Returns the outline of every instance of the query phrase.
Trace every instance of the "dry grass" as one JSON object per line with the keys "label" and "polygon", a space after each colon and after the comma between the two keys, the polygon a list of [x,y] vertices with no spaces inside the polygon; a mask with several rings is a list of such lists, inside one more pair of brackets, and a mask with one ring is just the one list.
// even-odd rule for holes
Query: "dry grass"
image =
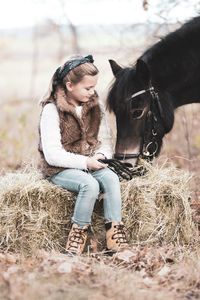
{"label": "dry grass", "polygon": [[189,255],[184,247],[159,248],[153,247],[138,247],[133,249],[134,256],[129,263],[124,262],[113,257],[97,256],[99,257],[68,257],[62,254],[54,252],[47,253],[43,251],[37,252],[37,257],[33,258],[23,259],[13,255],[0,255],[0,266],[2,271],[0,275],[0,299],[18,299],[23,300],[28,299],[32,300],[40,298],[43,299],[83,299],[96,299],[94,300],[111,299],[156,300],[198,299],[200,287],[199,274],[200,270],[199,259],[199,249],[190,251]]}
{"label": "dry grass", "polygon": [[27,253],[32,252],[39,248],[51,249],[53,248],[61,250],[59,245],[57,245],[58,241],[62,244],[62,240],[66,238],[66,233],[64,227],[70,222],[68,217],[73,204],[72,200],[73,198],[72,194],[50,184],[47,180],[42,180],[40,175],[36,170],[28,173],[8,173],[0,179],[0,198],[1,222],[0,233],[2,238],[1,241],[1,250],[18,251]]}
{"label": "dry grass", "polygon": [[[40,174],[35,170],[26,170],[14,173],[8,173],[0,178],[0,231],[1,239],[0,250],[5,251],[20,252],[26,254],[34,253],[38,249],[54,250],[63,251],[70,226],[70,222],[74,204],[75,195],[42,179]],[[190,208],[189,194],[190,194],[188,187],[191,176],[189,173],[179,170],[172,166],[147,166],[149,171],[147,176],[135,178],[128,182],[122,182],[123,214],[125,226],[127,227],[130,241],[135,244],[156,244],[158,245],[167,243],[182,244],[188,244],[195,243],[198,239],[198,231],[192,219],[192,212]],[[100,250],[104,245],[104,227],[102,207],[102,202],[98,202],[93,215],[93,226],[99,240]]]}
{"label": "dry grass", "polygon": [[164,243],[162,242],[189,243],[193,240],[192,239],[197,237],[196,227],[192,219],[192,214],[190,206],[190,198],[189,183],[192,177],[190,173],[176,168],[171,164],[164,164],[160,166],[156,165],[155,166],[147,165],[148,174],[142,178],[137,177],[128,182],[122,184],[123,206],[124,217],[127,228],[131,229],[130,232],[131,238],[141,243],[143,241],[146,243],[153,242]]}

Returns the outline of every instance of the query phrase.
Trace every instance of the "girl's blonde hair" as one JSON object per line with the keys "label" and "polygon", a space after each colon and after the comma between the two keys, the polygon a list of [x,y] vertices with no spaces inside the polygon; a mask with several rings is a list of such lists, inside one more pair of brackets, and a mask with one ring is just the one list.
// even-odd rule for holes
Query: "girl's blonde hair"
{"label": "girl's blonde hair", "polygon": [[73,56],[68,59],[63,65],[56,70],[51,80],[49,89],[47,93],[43,98],[41,101],[42,106],[43,105],[50,101],[54,101],[56,96],[56,91],[57,93],[58,89],[63,89],[67,97],[66,81],[75,84],[79,83],[82,80],[84,76],[88,75],[93,76],[97,75],[99,72],[97,68],[93,63],[93,59],[91,55],[84,57],[79,55],[77,56]]}

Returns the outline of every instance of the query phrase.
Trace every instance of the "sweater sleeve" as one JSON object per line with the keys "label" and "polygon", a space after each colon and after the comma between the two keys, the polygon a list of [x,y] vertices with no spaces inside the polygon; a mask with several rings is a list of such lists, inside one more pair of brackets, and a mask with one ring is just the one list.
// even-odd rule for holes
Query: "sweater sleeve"
{"label": "sweater sleeve", "polygon": [[113,152],[112,137],[111,130],[109,124],[108,117],[107,117],[105,109],[101,103],[100,108],[101,106],[102,117],[100,126],[99,130],[98,139],[101,143],[100,147],[96,149],[96,154],[98,153],[102,153],[107,159],[112,158]]}
{"label": "sweater sleeve", "polygon": [[76,154],[66,151],[63,147],[61,141],[61,136],[59,124],[59,116],[56,107],[53,103],[50,103],[45,105],[41,115],[40,125],[41,139],[42,147],[45,158],[49,165],[66,168],[87,169],[87,162],[86,164],[87,157],[83,155]]}

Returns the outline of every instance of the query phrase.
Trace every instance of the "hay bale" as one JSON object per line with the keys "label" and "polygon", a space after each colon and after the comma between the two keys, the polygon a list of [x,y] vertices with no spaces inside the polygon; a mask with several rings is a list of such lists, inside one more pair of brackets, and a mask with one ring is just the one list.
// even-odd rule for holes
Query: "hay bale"
{"label": "hay bale", "polygon": [[[20,252],[26,254],[33,254],[37,250],[43,248],[47,250],[54,249],[61,252],[64,249],[68,233],[75,200],[75,194],[58,187],[41,178],[41,176],[36,170],[23,171],[25,172],[8,173],[0,178],[0,251]],[[148,166],[149,171],[147,175],[143,177],[137,177],[128,182],[122,182],[121,184],[123,203],[123,212],[124,222],[128,230],[130,241],[138,243],[164,243],[169,242],[185,244],[193,242],[197,234],[197,229],[192,219],[192,215],[189,200],[189,181],[191,177],[189,173],[170,167],[156,167]],[[92,222],[94,229],[102,246],[104,245],[104,228],[102,202],[97,202]]]}
{"label": "hay bale", "polygon": [[70,222],[69,216],[73,208],[74,202],[74,196],[73,194],[51,184],[47,181],[41,179],[41,175],[35,171],[28,173],[11,173],[6,175],[0,179],[0,234],[1,238],[0,249],[13,252],[18,251],[25,253],[33,252],[37,249],[41,248],[61,250],[62,246],[66,240],[66,234],[65,226],[68,227]]}
{"label": "hay bale", "polygon": [[173,165],[153,166],[145,164],[149,174],[143,177],[137,177],[128,182],[123,182],[122,185],[123,211],[125,224],[128,229],[131,240],[141,243],[157,243],[161,244],[166,243],[187,244],[195,242],[198,238],[198,229],[192,218],[192,210],[190,206],[190,198],[189,183],[192,177],[190,173],[176,168]]}

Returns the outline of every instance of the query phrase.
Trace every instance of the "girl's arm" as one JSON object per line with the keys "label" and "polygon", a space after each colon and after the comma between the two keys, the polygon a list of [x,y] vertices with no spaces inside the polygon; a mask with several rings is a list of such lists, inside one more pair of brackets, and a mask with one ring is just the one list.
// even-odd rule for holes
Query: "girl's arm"
{"label": "girl's arm", "polygon": [[59,116],[56,107],[53,103],[48,103],[50,104],[46,104],[42,112],[40,123],[41,140],[43,152],[46,160],[48,164],[53,166],[66,168],[87,169],[87,157],[83,155],[76,154],[69,152],[65,151],[61,143],[61,137],[59,123]]}
{"label": "girl's arm", "polygon": [[101,122],[98,137],[98,139],[101,143],[100,147],[96,150],[95,155],[95,157],[102,158],[104,157],[100,156],[102,157],[98,156],[99,154],[103,155],[106,159],[112,158],[113,153],[112,136],[110,127],[108,119],[106,115],[105,109],[104,108],[102,104],[101,106],[102,117]]}

